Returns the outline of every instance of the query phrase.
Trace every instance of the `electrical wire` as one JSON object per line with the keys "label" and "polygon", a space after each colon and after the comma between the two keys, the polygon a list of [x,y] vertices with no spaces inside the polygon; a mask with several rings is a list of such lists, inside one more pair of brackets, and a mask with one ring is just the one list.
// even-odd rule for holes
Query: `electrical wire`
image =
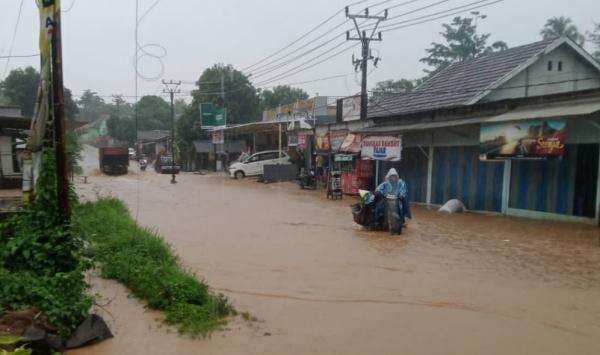
{"label": "electrical wire", "polygon": [[[303,34],[298,38],[287,45],[281,48],[270,55],[249,66],[242,68],[242,71],[247,71],[247,70],[256,66],[271,58],[288,49],[305,38],[336,17],[336,16],[345,11],[345,7],[344,7],[333,14],[307,32]],[[347,6],[352,6],[363,3],[369,0],[359,0]]]}
{"label": "electrical wire", "polygon": [[70,6],[64,10],[62,10],[62,13],[67,13],[71,11],[75,5],[77,1],[78,0],[72,0]]}
{"label": "electrical wire", "polygon": [[24,0],[21,0],[19,6],[17,17],[14,28],[11,41],[10,44],[7,59],[3,73],[3,77],[5,78],[7,73],[12,55],[13,47],[14,49],[14,44],[16,37],[19,25],[21,20],[23,7],[24,3]]}
{"label": "electrical wire", "polygon": [[1,56],[0,55],[0,59],[4,59],[21,58],[27,58],[38,57],[40,56],[39,52],[38,54],[20,55]]}

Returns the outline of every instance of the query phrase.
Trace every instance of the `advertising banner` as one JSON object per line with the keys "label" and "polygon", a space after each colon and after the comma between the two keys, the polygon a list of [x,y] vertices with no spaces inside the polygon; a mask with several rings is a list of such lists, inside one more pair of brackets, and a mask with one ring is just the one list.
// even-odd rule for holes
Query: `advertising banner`
{"label": "advertising banner", "polygon": [[361,151],[361,146],[362,136],[358,134],[352,134],[352,133],[347,135],[339,149],[340,152],[351,153],[360,153]]}
{"label": "advertising banner", "polygon": [[535,119],[532,120],[514,123],[501,123],[484,125],[481,127],[480,144],[482,153],[486,159],[511,158],[538,158],[562,156],[564,154],[566,137],[566,121],[561,119],[551,120],[545,120]]}
{"label": "advertising banner", "polygon": [[349,121],[353,121],[360,120],[361,110],[361,96],[355,96],[353,97],[349,97],[342,100],[342,121],[346,122]]}
{"label": "advertising banner", "polygon": [[373,136],[371,137],[367,137],[363,139],[362,144],[361,155],[363,160],[400,161],[402,148],[401,139],[397,137],[387,136]]}
{"label": "advertising banner", "polygon": [[315,143],[316,147],[315,147],[317,151],[329,151],[330,149],[330,145],[329,134],[326,132],[321,134],[317,134],[316,137]]}
{"label": "advertising banner", "polygon": [[341,147],[348,134],[348,130],[338,130],[334,131],[330,131],[330,139],[331,149],[333,152],[337,152]]}
{"label": "advertising banner", "polygon": [[300,133],[298,134],[297,143],[297,149],[302,150],[306,150],[308,146],[307,141],[308,143],[308,138],[306,134]]}

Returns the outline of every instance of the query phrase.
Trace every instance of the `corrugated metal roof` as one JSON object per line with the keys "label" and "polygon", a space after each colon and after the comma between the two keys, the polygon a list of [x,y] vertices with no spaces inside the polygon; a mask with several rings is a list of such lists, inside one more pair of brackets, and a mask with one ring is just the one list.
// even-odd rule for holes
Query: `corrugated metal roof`
{"label": "corrugated metal roof", "polygon": [[517,121],[530,119],[543,118],[565,118],[582,117],[593,118],[599,116],[594,114],[600,113],[600,99],[592,100],[581,100],[573,102],[550,105],[525,107],[516,109],[512,111],[498,115],[490,116],[443,121],[418,123],[414,124],[389,126],[381,126],[363,129],[354,132],[361,133],[389,133],[441,128],[452,127],[476,124]]}
{"label": "corrugated metal roof", "polygon": [[430,79],[411,93],[391,96],[369,106],[369,118],[390,116],[438,109],[455,107],[467,105],[471,99],[486,91],[491,86],[538,54],[542,53],[556,40],[547,40],[508,49],[504,51],[482,55],[476,58],[452,64]]}

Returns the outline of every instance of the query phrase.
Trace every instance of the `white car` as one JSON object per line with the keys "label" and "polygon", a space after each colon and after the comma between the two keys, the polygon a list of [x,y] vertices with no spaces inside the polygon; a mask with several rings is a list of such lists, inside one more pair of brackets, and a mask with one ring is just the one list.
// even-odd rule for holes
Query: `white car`
{"label": "white car", "polygon": [[229,169],[229,173],[232,178],[241,179],[248,176],[254,176],[263,175],[265,165],[291,164],[290,157],[285,152],[281,152],[274,150],[276,151],[265,151],[256,153],[243,161],[237,162],[230,165]]}

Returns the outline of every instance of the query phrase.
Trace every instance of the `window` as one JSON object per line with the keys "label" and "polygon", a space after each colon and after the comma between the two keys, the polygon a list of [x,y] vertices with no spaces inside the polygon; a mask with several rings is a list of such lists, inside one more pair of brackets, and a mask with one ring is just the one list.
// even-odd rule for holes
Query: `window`
{"label": "window", "polygon": [[563,62],[561,61],[558,62],[557,70],[560,72],[563,70]]}
{"label": "window", "polygon": [[553,61],[548,61],[547,68],[548,66],[548,71],[552,71],[553,69]]}

